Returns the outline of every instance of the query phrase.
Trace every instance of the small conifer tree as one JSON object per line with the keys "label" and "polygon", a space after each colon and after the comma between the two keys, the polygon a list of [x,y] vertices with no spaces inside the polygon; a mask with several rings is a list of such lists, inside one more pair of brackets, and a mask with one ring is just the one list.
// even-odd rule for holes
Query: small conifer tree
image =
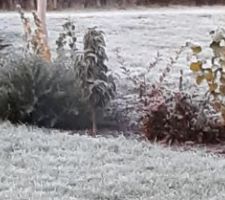
{"label": "small conifer tree", "polygon": [[77,75],[80,80],[83,96],[89,103],[90,109],[92,116],[92,132],[94,137],[97,129],[96,120],[96,110],[99,108],[104,108],[107,104],[114,96],[116,88],[112,76],[108,75],[109,70],[105,63],[108,58],[107,57],[105,49],[106,46],[104,36],[102,31],[99,31],[94,28],[90,28],[84,37],[84,53],[81,55],[77,54],[76,59],[75,65],[76,69],[75,70]]}

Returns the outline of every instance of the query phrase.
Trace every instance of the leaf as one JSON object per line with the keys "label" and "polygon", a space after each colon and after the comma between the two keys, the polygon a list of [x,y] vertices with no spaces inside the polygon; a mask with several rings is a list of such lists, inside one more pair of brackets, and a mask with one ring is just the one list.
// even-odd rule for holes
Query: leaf
{"label": "leaf", "polygon": [[223,71],[221,75],[220,82],[223,84],[225,84],[225,73]]}
{"label": "leaf", "polygon": [[218,88],[218,84],[214,83],[210,83],[208,84],[209,88],[210,93],[211,92],[216,92],[214,91]]}
{"label": "leaf", "polygon": [[[219,58],[222,59],[220,58],[224,59],[224,52],[225,50],[223,46],[220,46],[220,42],[215,42],[215,41],[211,43],[210,47],[212,48],[214,55],[215,58]],[[218,61],[221,63],[219,64],[223,64],[220,62],[223,60]]]}
{"label": "leaf", "polygon": [[225,94],[225,85],[221,85],[219,89],[221,94],[224,96]]}
{"label": "leaf", "polygon": [[221,110],[221,102],[219,101],[215,101],[215,103],[214,101],[212,105],[214,109],[218,112]]}
{"label": "leaf", "polygon": [[211,48],[214,50],[218,49],[220,46],[220,42],[213,41],[210,45],[210,49]]}
{"label": "leaf", "polygon": [[207,74],[206,72],[204,76],[207,81],[211,81],[214,80],[214,75],[211,69],[209,70],[208,70]]}
{"label": "leaf", "polygon": [[97,55],[93,53],[89,52],[88,52],[85,57],[88,58],[93,58],[95,62],[96,64],[98,60],[98,59]]}
{"label": "leaf", "polygon": [[225,65],[225,60],[221,59],[220,58],[219,63],[222,67],[223,65],[223,69]]}
{"label": "leaf", "polygon": [[205,76],[204,75],[200,75],[196,77],[196,82],[199,86],[205,78]]}
{"label": "leaf", "polygon": [[196,62],[191,63],[190,68],[193,72],[197,72],[201,70],[202,68],[202,62],[200,61]]}
{"label": "leaf", "polygon": [[193,53],[196,54],[200,53],[202,50],[201,46],[197,46],[193,45],[191,48]]}

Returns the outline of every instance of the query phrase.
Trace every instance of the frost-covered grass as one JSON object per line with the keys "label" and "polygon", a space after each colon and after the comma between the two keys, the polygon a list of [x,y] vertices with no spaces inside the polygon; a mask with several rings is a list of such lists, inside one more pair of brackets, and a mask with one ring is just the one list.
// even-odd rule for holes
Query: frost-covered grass
{"label": "frost-covered grass", "polygon": [[76,199],[89,200],[99,199],[122,200],[126,199],[135,200],[139,199],[148,200],[152,199],[157,200],[190,200],[210,199],[223,200],[225,197],[225,159],[214,156],[205,154],[201,151],[183,152],[177,152],[159,147],[146,142],[141,142],[136,140],[126,139],[123,137],[107,139],[103,137],[93,138],[76,135],[73,136],[55,131],[45,131],[22,126],[17,127],[13,126],[8,123],[2,123],[0,127],[0,199],[8,200],[20,200],[24,199],[43,200],[55,199],[60,200]]}

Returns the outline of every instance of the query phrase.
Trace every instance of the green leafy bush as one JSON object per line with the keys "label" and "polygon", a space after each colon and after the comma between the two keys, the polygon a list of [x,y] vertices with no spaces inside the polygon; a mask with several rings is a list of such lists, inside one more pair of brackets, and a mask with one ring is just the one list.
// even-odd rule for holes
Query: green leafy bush
{"label": "green leafy bush", "polygon": [[26,123],[46,127],[68,129],[75,129],[88,127],[90,122],[89,118],[89,114],[86,108],[87,106],[81,98],[80,90],[77,86],[73,69],[67,69],[60,65],[47,63],[37,57],[28,55],[30,56],[23,57],[17,56],[11,59],[4,67],[0,69],[0,117],[15,123]]}
{"label": "green leafy bush", "polygon": [[103,33],[94,29],[90,29],[84,38],[84,51],[78,53],[76,46],[75,26],[69,21],[63,25],[63,31],[56,42],[57,46],[57,57],[52,63],[45,62],[39,54],[35,55],[27,52],[24,57],[22,51],[19,56],[14,55],[5,60],[3,66],[0,70],[0,119],[9,120],[14,123],[25,123],[40,126],[63,129],[78,129],[91,128],[94,123],[95,130],[100,119],[102,127],[106,125],[102,122],[104,114],[104,109],[115,93],[115,84],[112,76],[108,74],[109,70],[105,64],[107,58],[105,50],[105,43]]}

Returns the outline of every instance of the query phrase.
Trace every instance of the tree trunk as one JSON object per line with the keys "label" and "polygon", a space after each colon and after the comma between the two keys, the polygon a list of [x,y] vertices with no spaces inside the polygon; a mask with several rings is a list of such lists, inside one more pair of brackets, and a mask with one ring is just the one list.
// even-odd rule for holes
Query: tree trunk
{"label": "tree trunk", "polygon": [[30,0],[30,7],[33,11],[35,8],[35,2],[32,0]]}
{"label": "tree trunk", "polygon": [[12,10],[14,5],[13,0],[9,0],[9,4],[10,10]]}
{"label": "tree trunk", "polygon": [[96,3],[98,8],[102,7],[101,6],[101,1],[100,0],[96,0],[98,1]]}
{"label": "tree trunk", "polygon": [[92,108],[92,136],[95,137],[96,135],[97,130],[96,119],[96,112],[95,108]]}
{"label": "tree trunk", "polygon": [[57,8],[57,0],[54,0],[53,4],[54,6],[54,10],[58,9]]}
{"label": "tree trunk", "polygon": [[83,4],[85,9],[86,8],[88,7],[88,3],[87,0],[84,0]]}
{"label": "tree trunk", "polygon": [[46,16],[47,4],[47,0],[37,0],[37,12],[38,16],[42,23],[43,29],[45,36],[45,41],[47,45],[48,37],[48,36],[46,24]]}

